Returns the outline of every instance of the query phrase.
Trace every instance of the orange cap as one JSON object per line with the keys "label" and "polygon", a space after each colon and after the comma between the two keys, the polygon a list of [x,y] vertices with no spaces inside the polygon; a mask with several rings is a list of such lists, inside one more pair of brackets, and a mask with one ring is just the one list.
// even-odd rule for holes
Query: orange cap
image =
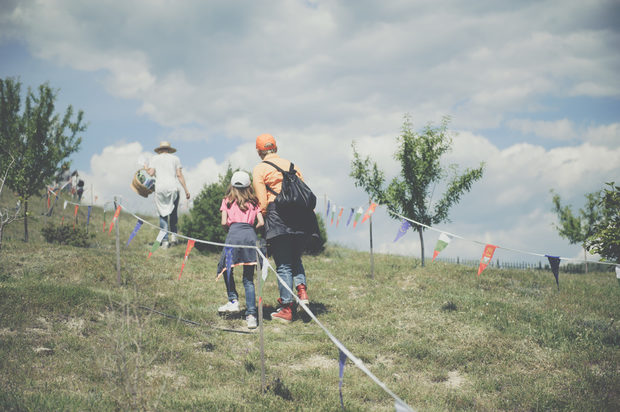
{"label": "orange cap", "polygon": [[260,134],[256,139],[256,149],[261,151],[265,151],[275,149],[277,148],[276,143],[276,142],[273,136],[269,134]]}

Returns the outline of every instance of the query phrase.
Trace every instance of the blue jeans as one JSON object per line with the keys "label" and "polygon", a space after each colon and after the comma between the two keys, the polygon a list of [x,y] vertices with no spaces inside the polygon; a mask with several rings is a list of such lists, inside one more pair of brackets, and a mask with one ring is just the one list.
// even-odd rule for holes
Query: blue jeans
{"label": "blue jeans", "polygon": [[[162,230],[171,231],[169,232],[177,233],[178,213],[178,206],[180,197],[180,193],[174,202],[174,208],[171,214],[165,217],[159,216],[159,225]],[[168,241],[168,232],[161,241]]]}
{"label": "blue jeans", "polygon": [[[255,301],[255,289],[253,280],[254,274],[254,265],[243,265],[243,283],[245,291],[246,307],[246,315],[252,315],[256,316],[257,312]],[[237,300],[238,296],[233,275],[234,269],[231,268],[230,276],[224,275],[225,279],[228,297],[229,301]]]}
{"label": "blue jeans", "polygon": [[[270,250],[275,261],[277,273],[290,289],[294,291],[297,286],[301,284],[307,285],[305,272],[301,258],[305,244],[305,240],[303,236],[297,235],[280,235],[270,240],[271,246]],[[295,301],[290,292],[278,281],[280,297],[283,304],[285,304]]]}

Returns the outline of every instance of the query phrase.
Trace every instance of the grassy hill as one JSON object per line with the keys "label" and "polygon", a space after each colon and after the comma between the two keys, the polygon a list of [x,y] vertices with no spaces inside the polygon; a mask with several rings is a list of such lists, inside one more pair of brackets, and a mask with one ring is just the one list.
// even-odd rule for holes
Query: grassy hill
{"label": "grassy hill", "polygon": [[[202,255],[194,249],[179,282],[178,277],[186,246],[157,251],[146,260],[157,230],[145,224],[129,246],[124,246],[137,220],[124,212],[120,217],[122,285],[117,284],[115,237],[103,231],[102,209],[94,208],[89,228],[94,235],[90,249],[48,244],[38,235],[46,217],[37,214],[30,220],[31,242],[24,244],[21,221],[8,226],[0,256],[0,410],[259,410],[340,410],[338,349],[305,313],[289,326],[266,320],[264,326],[266,390],[261,391],[260,333],[248,331],[241,317],[221,318],[216,308],[226,301],[224,283],[214,281],[218,254]],[[329,245],[325,254],[303,258],[309,281],[310,308],[320,321],[392,391],[416,410],[618,410],[620,400],[620,289],[613,273],[560,274],[560,292],[551,272],[488,269],[478,278],[474,269],[448,264],[430,264],[423,269],[416,259],[386,255],[375,256],[375,279],[368,277],[369,255]],[[394,399],[348,360],[344,373],[343,397],[346,410],[394,410]],[[270,274],[264,289],[265,304],[273,306],[278,296],[274,273]],[[65,225],[72,224],[73,208],[59,206],[49,221],[59,224],[65,212]],[[79,209],[79,225],[86,221],[86,208]],[[107,226],[112,217],[106,212]]]}

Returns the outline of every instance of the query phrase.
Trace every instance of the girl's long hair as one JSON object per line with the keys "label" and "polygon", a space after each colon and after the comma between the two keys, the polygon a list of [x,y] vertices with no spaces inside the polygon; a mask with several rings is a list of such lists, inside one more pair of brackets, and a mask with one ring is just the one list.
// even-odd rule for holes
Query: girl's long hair
{"label": "girl's long hair", "polygon": [[258,199],[255,194],[253,190],[252,185],[244,188],[239,188],[229,185],[225,196],[226,200],[227,208],[230,208],[235,201],[242,212],[248,211],[248,204],[254,206],[258,206]]}

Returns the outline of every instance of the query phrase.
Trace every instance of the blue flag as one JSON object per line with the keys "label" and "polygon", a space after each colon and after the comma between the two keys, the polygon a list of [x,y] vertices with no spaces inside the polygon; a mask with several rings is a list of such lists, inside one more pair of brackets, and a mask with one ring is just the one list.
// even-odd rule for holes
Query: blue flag
{"label": "blue flag", "polygon": [[139,219],[138,219],[137,223],[130,235],[130,236],[126,244],[127,247],[133,238],[134,238],[138,231],[141,227],[143,223],[143,221]]}
{"label": "blue flag", "polygon": [[396,236],[396,237],[393,242],[394,242],[398,241],[401,237],[405,235],[407,231],[411,226],[410,222],[406,220],[403,220],[403,221]]}

